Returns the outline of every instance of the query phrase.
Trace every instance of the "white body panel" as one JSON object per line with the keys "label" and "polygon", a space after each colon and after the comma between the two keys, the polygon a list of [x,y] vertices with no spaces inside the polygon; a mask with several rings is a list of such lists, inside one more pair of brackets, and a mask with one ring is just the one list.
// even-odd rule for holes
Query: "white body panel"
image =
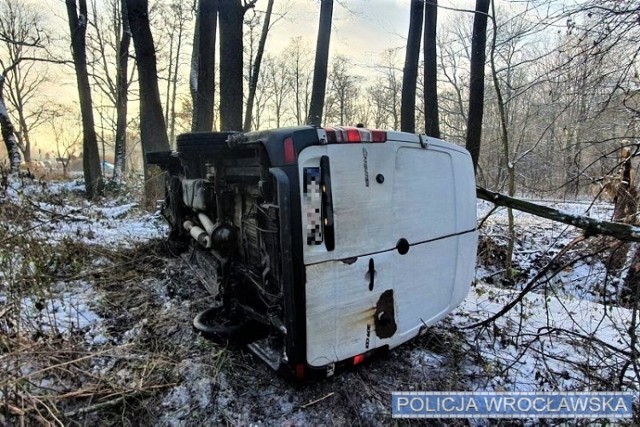
{"label": "white body panel", "polygon": [[[313,366],[321,366],[352,357],[384,345],[394,347],[416,336],[423,326],[432,324],[453,310],[465,297],[473,277],[476,250],[475,179],[469,154],[462,148],[434,139],[424,138],[428,148],[421,148],[417,135],[389,132],[387,143],[336,144],[308,147],[298,155],[302,189],[304,168],[318,167],[322,156],[329,156],[334,217],[335,250],[328,252],[324,244],[304,245],[307,340],[307,362]],[[385,291],[392,291],[393,317],[396,327],[391,335],[377,331],[375,317],[380,317],[382,296]],[[395,247],[400,239],[406,239],[411,246],[407,254],[401,255]],[[370,265],[375,265],[373,289],[370,289]],[[316,202],[302,196],[303,212],[307,204]],[[375,179],[378,175],[385,177],[381,184]],[[303,234],[308,224],[303,217]]]}

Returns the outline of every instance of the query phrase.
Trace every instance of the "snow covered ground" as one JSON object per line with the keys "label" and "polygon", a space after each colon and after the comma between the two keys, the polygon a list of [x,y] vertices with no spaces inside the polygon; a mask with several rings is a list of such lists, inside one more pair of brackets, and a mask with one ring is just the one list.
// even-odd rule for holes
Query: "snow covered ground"
{"label": "snow covered ground", "polygon": [[[20,422],[117,422],[125,417],[128,423],[169,425],[238,424],[389,424],[391,390],[519,390],[640,390],[638,362],[630,359],[632,345],[630,332],[634,311],[611,303],[619,280],[608,276],[602,260],[584,243],[555,258],[579,233],[573,228],[516,212],[517,240],[514,259],[515,279],[503,281],[504,262],[501,258],[506,242],[506,210],[494,211],[482,227],[476,280],[466,300],[455,312],[418,339],[365,366],[316,384],[294,385],[282,380],[242,349],[220,347],[194,334],[190,323],[194,314],[208,303],[207,294],[186,262],[162,247],[168,229],[158,214],[147,214],[127,195],[92,203],[82,200],[80,183],[13,184],[0,199],[0,395],[12,406],[0,416],[0,424]],[[550,201],[550,205],[568,212],[609,219],[611,205]],[[520,295],[525,286],[551,262],[555,263],[529,293],[509,311],[488,326],[467,328],[492,316]],[[482,219],[492,208],[485,202],[478,202],[478,219]]]}

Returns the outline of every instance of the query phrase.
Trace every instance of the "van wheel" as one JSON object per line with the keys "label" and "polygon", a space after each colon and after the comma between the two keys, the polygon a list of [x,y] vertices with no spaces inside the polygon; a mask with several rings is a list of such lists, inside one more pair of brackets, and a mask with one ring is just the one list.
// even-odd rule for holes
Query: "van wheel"
{"label": "van wheel", "polygon": [[239,343],[246,341],[250,326],[249,322],[238,319],[232,319],[236,316],[230,316],[223,305],[210,307],[198,313],[193,320],[193,325],[195,329],[205,337],[214,341],[224,343],[230,342]]}

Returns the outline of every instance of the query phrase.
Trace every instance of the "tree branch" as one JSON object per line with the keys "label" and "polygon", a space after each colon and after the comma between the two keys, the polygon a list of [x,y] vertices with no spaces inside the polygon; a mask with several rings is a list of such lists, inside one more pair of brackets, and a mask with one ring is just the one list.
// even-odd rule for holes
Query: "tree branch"
{"label": "tree branch", "polygon": [[511,197],[479,187],[477,187],[477,198],[488,201],[498,206],[508,207],[520,211],[544,218],[570,225],[584,230],[586,237],[597,235],[604,235],[614,237],[623,241],[629,241],[640,242],[640,227],[622,223],[598,220],[590,217],[563,212],[559,210]]}

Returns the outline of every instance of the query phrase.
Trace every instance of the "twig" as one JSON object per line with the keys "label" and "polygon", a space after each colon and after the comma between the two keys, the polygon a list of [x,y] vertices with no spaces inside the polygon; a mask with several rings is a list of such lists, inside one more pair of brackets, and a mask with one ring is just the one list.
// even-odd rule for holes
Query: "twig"
{"label": "twig", "polygon": [[69,418],[103,409],[109,407],[115,406],[119,404],[124,401],[125,397],[126,396],[122,396],[115,399],[103,402],[88,406],[80,408],[76,410],[67,412],[64,413],[65,417]]}
{"label": "twig", "polygon": [[[585,236],[579,236],[568,244],[544,267],[526,284],[518,296],[496,313],[485,320],[469,325],[463,326],[462,329],[470,329],[487,325],[504,315],[521,301],[522,301],[527,294],[537,287],[536,285],[540,279],[546,275],[553,266],[554,261],[558,260],[571,248],[577,244],[587,239]],[[553,276],[563,269],[586,257],[584,256],[569,262],[560,269]]]}
{"label": "twig", "polygon": [[335,393],[336,392],[331,392],[325,396],[318,399],[312,401],[306,404],[301,406],[300,408],[305,409],[322,401],[334,395]]}

